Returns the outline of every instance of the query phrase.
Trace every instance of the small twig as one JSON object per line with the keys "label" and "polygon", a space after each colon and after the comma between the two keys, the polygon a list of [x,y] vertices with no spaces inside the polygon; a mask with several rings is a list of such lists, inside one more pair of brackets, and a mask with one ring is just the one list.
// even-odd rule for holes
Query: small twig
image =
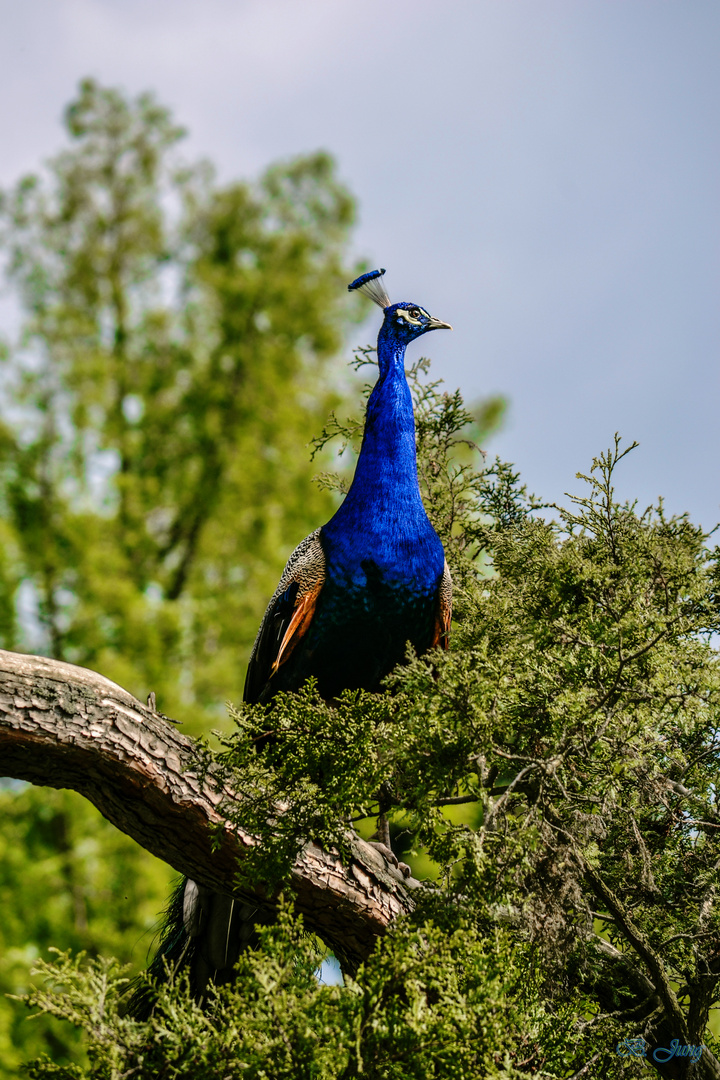
{"label": "small twig", "polygon": [[590,1068],[597,1060],[601,1056],[599,1051],[592,1058],[567,1080],[580,1080],[580,1078],[587,1075]]}
{"label": "small twig", "polygon": [[434,806],[457,805],[471,803],[475,803],[479,801],[479,797],[474,795],[465,795],[463,796],[457,796],[436,800],[433,804]]}

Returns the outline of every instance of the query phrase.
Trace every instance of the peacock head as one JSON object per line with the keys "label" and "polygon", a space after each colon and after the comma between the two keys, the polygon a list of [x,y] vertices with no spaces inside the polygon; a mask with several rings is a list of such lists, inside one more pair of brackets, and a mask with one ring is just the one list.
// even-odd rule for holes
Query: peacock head
{"label": "peacock head", "polygon": [[384,328],[388,336],[392,339],[406,344],[425,333],[437,329],[452,329],[451,325],[432,316],[423,308],[416,304],[408,302],[403,302],[387,306],[384,310],[385,315]]}
{"label": "peacock head", "polygon": [[385,270],[379,269],[363,274],[348,286],[349,291],[360,291],[383,309],[385,317],[381,333],[392,341],[405,345],[423,334],[436,329],[452,329],[452,325],[431,316],[421,305],[410,302],[391,304],[382,280]]}

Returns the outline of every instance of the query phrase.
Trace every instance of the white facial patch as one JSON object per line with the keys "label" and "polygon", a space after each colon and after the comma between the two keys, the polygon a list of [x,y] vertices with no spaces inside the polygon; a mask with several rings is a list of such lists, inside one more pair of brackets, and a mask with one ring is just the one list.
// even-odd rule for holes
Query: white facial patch
{"label": "white facial patch", "polygon": [[[399,308],[396,313],[398,320],[403,319],[407,323],[411,325],[418,326],[422,325],[421,319],[411,317],[409,309]],[[417,307],[412,310],[417,310],[420,316],[421,316],[429,320],[430,316],[424,309]]]}

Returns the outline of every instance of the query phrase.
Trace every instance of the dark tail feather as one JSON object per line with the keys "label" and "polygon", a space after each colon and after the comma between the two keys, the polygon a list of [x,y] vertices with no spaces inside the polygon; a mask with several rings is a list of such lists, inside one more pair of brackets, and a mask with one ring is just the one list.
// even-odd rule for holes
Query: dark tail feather
{"label": "dark tail feather", "polygon": [[209,982],[219,985],[232,981],[235,965],[243,949],[258,947],[257,923],[267,923],[267,916],[257,906],[224,894],[214,893],[189,879],[183,878],[173,892],[167,907],[158,950],[145,975],[135,982],[123,1008],[123,1014],[139,1020],[147,1020],[157,1003],[157,985],[167,982],[169,974],[188,973],[192,995],[200,1002],[205,996]]}

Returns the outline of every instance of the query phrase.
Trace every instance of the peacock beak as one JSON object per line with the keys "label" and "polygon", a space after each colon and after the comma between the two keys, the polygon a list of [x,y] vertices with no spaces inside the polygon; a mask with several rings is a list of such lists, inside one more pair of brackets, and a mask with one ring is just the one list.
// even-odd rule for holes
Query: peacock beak
{"label": "peacock beak", "polygon": [[452,326],[448,323],[435,318],[431,317],[427,325],[427,330],[442,329],[446,329],[453,330]]}

